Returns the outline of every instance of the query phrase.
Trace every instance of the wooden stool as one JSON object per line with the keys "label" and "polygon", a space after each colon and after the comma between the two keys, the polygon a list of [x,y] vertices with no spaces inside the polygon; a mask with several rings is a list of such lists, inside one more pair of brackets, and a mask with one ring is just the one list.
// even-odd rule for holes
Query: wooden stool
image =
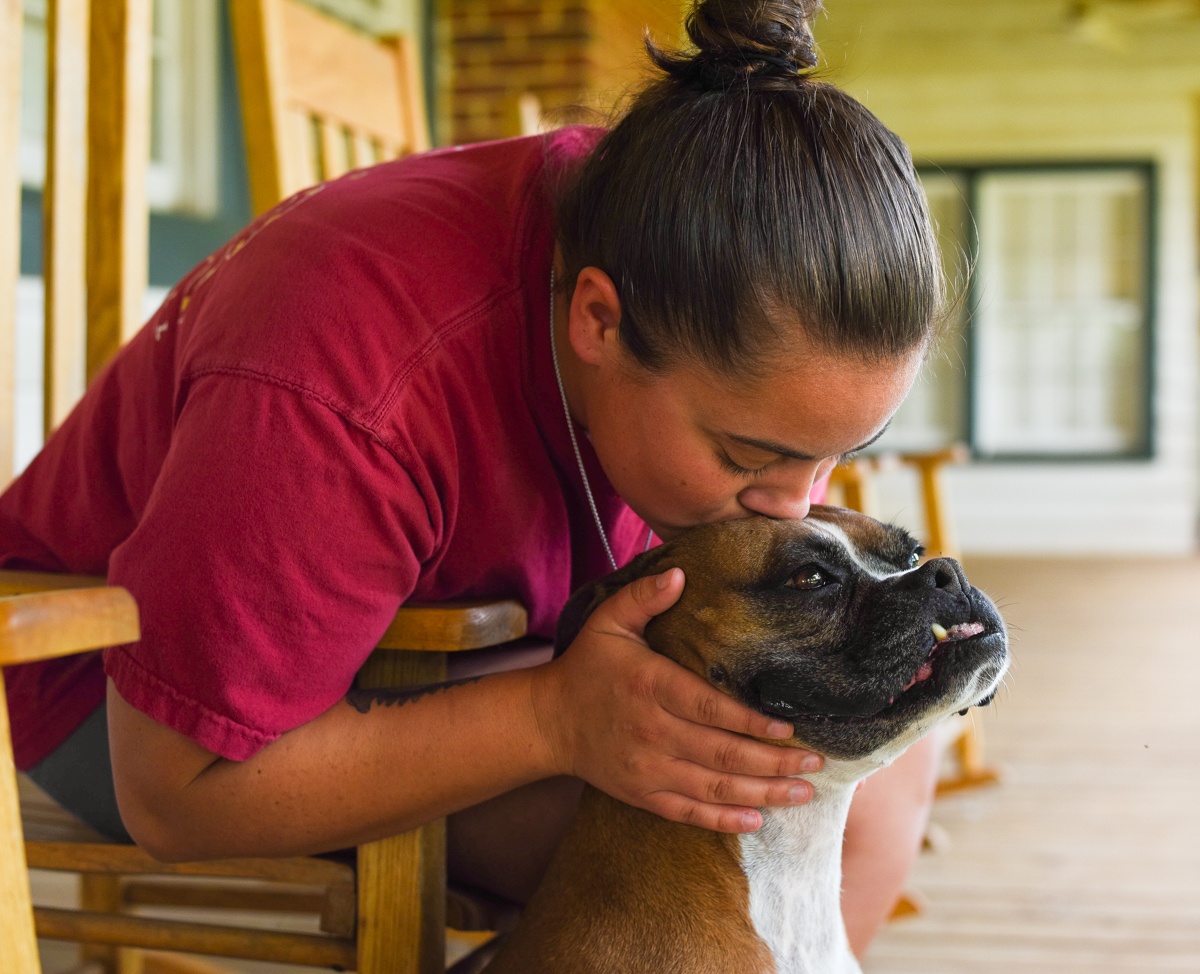
{"label": "wooden stool", "polygon": [[[829,485],[844,507],[873,515],[877,512],[871,480],[875,475],[899,464],[913,468],[919,477],[925,528],[926,559],[934,557],[960,557],[952,529],[946,498],[943,471],[947,464],[964,462],[969,456],[967,449],[959,443],[940,450],[928,452],[908,452],[856,458],[835,468]],[[983,755],[982,732],[975,720],[963,718],[957,722],[957,731],[950,746],[956,767],[955,772],[939,781],[936,792],[940,795],[999,782],[999,771],[986,764]]]}

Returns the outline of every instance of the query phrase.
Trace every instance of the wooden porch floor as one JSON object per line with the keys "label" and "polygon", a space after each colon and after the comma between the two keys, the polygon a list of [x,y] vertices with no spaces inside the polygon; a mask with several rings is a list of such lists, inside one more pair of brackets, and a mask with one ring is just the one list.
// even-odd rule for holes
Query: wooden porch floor
{"label": "wooden porch floor", "polygon": [[970,580],[996,598],[1013,630],[1014,668],[992,708],[980,712],[988,756],[1005,772],[1000,787],[939,800],[934,819],[951,837],[949,849],[922,857],[912,883],[929,901],[923,916],[891,924],[872,948],[866,974],[1090,974],[1200,973],[1200,560],[996,560],[966,559]]}
{"label": "wooden porch floor", "polygon": [[[971,580],[997,599],[1013,631],[1015,666],[993,707],[975,713],[982,722],[988,756],[1005,774],[1001,786],[939,800],[934,819],[951,837],[948,849],[921,857],[912,886],[929,901],[923,915],[891,924],[876,943],[866,965],[866,974],[1195,974],[1200,971],[1200,618],[1200,560],[1089,560],[967,559]],[[46,971],[66,970],[75,954],[63,945],[47,945]],[[234,970],[264,974],[302,969],[222,962]]]}

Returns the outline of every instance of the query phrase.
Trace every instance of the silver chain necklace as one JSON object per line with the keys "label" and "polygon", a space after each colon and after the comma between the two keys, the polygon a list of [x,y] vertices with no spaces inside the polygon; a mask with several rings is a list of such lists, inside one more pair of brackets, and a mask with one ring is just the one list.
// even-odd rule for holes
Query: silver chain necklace
{"label": "silver chain necklace", "polygon": [[[570,413],[558,359],[555,337],[555,271],[552,265],[550,280],[550,341],[555,375],[568,431],[586,495],[597,529],[610,563],[614,572],[618,567],[595,502],[574,428],[574,421]],[[653,536],[653,531],[649,530],[644,551],[649,550]]]}

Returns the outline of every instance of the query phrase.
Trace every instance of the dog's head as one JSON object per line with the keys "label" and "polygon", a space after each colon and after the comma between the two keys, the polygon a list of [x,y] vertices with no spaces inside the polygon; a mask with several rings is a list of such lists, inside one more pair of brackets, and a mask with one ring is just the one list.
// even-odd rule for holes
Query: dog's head
{"label": "dog's head", "polygon": [[1009,663],[1005,626],[990,599],[971,586],[957,561],[941,557],[919,565],[920,546],[903,530],[847,510],[816,506],[804,521],[786,521],[755,517],[695,527],[572,596],[560,620],[556,644],[565,649],[598,603],[635,578],[679,566],[686,574],[686,588],[676,605],[647,624],[646,637],[652,648],[682,664],[749,707],[794,723],[796,742],[833,758],[877,764],[889,761],[949,713],[989,703]]}

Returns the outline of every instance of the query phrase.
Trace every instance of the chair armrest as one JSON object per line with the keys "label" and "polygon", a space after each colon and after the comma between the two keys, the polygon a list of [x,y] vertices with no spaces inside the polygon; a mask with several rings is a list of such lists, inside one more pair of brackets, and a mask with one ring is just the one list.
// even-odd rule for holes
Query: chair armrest
{"label": "chair armrest", "polygon": [[34,571],[0,570],[0,596],[57,590],[102,587],[106,585],[105,576],[100,576]]}
{"label": "chair armrest", "polygon": [[[379,649],[433,652],[451,652],[483,648],[518,639],[527,634],[528,619],[524,607],[514,600],[495,600],[403,605],[377,645]],[[104,587],[107,580],[102,576],[30,571],[0,570],[0,596],[70,589]]]}
{"label": "chair armrest", "polygon": [[99,587],[24,594],[0,598],[0,666],[32,662],[136,641],[140,636],[137,608],[131,595],[120,587]]}
{"label": "chair armrest", "polygon": [[452,652],[482,648],[514,640],[527,635],[527,612],[518,602],[510,600],[471,602],[452,602],[424,605],[407,604],[401,607],[378,644],[378,649],[434,652]]}

